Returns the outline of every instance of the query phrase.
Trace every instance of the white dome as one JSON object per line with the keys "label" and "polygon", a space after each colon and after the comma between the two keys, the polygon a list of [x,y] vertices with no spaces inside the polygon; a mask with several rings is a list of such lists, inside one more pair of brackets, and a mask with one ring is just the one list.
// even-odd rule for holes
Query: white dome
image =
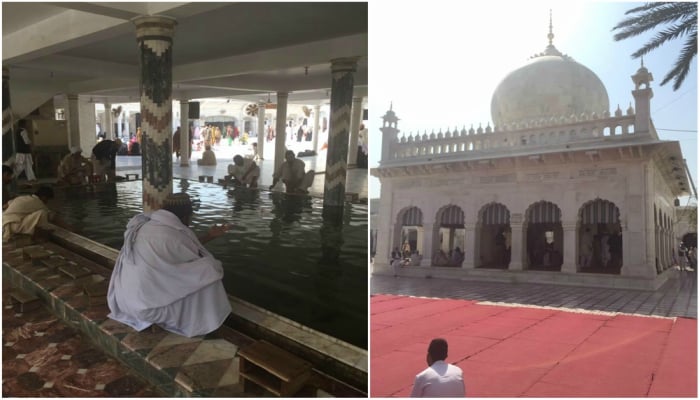
{"label": "white dome", "polygon": [[600,79],[589,69],[567,56],[563,55],[550,44],[545,52],[529,60],[526,65],[508,74],[499,84],[492,97],[491,108],[492,119],[496,126],[534,120],[574,116],[579,116],[584,113],[589,115],[594,112],[602,116],[609,108],[609,101],[606,89]]}

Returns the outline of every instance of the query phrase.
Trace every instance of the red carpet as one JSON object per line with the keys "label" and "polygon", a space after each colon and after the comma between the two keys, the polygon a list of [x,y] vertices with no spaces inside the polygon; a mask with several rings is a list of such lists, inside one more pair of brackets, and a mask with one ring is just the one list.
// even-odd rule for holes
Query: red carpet
{"label": "red carpet", "polygon": [[416,298],[387,295],[378,295],[371,298],[370,387],[372,397],[407,397],[410,393],[415,375],[426,367],[425,356],[428,342],[434,337],[444,337],[449,343],[448,362],[455,363],[463,369],[468,397],[697,397],[697,321],[693,319],[676,319],[583,313],[525,307],[482,305],[472,301]]}

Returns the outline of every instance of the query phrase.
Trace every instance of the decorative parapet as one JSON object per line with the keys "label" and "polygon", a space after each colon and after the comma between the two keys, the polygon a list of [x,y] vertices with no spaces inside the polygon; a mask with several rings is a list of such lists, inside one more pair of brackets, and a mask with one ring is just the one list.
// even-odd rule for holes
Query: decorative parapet
{"label": "decorative parapet", "polygon": [[656,132],[634,132],[636,114],[630,105],[625,116],[618,107],[613,117],[607,111],[601,116],[595,114],[545,119],[528,121],[491,128],[490,123],[484,129],[480,124],[477,129],[464,127],[459,131],[456,127],[453,131],[440,129],[436,131],[403,135],[395,141],[391,142],[388,157],[383,157],[382,163],[401,160],[437,157],[462,154],[467,158],[480,156],[486,153],[496,153],[506,151],[524,151],[529,148],[552,147],[562,147],[574,143],[586,143],[636,138],[641,134],[656,136]]}

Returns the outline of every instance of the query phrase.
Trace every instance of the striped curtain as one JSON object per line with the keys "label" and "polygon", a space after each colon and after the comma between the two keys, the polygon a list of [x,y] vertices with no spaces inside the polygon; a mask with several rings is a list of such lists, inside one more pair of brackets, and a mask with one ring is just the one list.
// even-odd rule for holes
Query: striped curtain
{"label": "striped curtain", "polygon": [[422,212],[416,207],[412,207],[403,212],[402,221],[402,226],[422,226]]}
{"label": "striped curtain", "polygon": [[510,214],[508,210],[504,205],[497,203],[493,203],[485,208],[482,214],[482,223],[487,224],[510,224]]}
{"label": "striped curtain", "polygon": [[561,218],[561,213],[558,207],[554,203],[542,201],[535,204],[529,208],[528,222],[533,223],[556,223],[560,222]]}
{"label": "striped curtain", "polygon": [[464,225],[464,213],[459,206],[452,205],[444,209],[443,210],[439,221],[441,225]]}
{"label": "striped curtain", "polygon": [[585,205],[582,211],[582,224],[593,224],[600,223],[604,224],[613,223],[619,223],[619,211],[615,204],[606,200],[597,199]]}

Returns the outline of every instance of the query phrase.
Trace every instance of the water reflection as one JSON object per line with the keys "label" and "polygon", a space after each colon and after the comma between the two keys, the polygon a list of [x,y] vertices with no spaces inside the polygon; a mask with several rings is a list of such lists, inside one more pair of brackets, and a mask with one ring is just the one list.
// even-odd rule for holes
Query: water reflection
{"label": "water reflection", "polygon": [[[224,236],[207,244],[207,248],[223,263],[225,271],[224,285],[229,293],[308,326],[362,347],[367,347],[367,222],[368,214],[366,205],[346,205],[343,214],[332,219],[342,225],[334,225],[323,219],[321,200],[308,197],[248,190],[228,190],[209,184],[176,179],[173,191],[188,193],[193,200],[195,211],[192,228],[197,232],[204,231],[213,224],[230,223],[235,227]],[[124,231],[127,221],[142,209],[141,182],[130,181],[117,184],[116,192],[110,188],[102,192],[63,194],[61,210],[73,224],[82,224],[84,236],[118,249],[122,245]]]}

